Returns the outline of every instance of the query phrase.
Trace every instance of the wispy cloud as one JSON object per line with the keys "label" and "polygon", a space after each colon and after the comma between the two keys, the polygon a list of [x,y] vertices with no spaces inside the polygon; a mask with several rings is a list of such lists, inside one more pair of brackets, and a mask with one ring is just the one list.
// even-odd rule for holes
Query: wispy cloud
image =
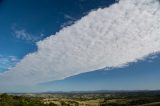
{"label": "wispy cloud", "polygon": [[64,18],[68,20],[68,21],[62,24],[61,27],[62,28],[69,26],[73,24],[74,24],[74,23],[77,19],[74,17],[70,15],[66,14],[65,13]]}
{"label": "wispy cloud", "polygon": [[69,20],[71,21],[68,21],[62,24],[60,27],[63,28],[71,25],[74,24],[75,21]]}
{"label": "wispy cloud", "polygon": [[160,52],[160,26],[159,22],[160,16],[160,11],[156,11],[160,6],[158,1],[152,0],[120,0],[120,2],[109,7],[110,8],[99,9],[90,13],[72,25],[64,28],[55,34],[37,43],[38,48],[37,52],[29,54],[22,60],[12,70],[0,75],[0,85],[9,85],[16,84],[21,85],[25,84],[26,85],[35,84],[48,81],[62,79],[69,76],[75,75],[80,73],[87,72],[108,67],[113,68],[118,67],[122,67],[131,62],[136,62],[153,53]]}
{"label": "wispy cloud", "polygon": [[4,56],[0,55],[0,72],[5,72],[3,71],[9,70],[15,66],[18,61],[19,63],[19,59],[17,57],[13,56]]}
{"label": "wispy cloud", "polygon": [[37,36],[33,34],[28,32],[26,29],[22,28],[18,28],[14,26],[12,27],[13,33],[13,35],[17,38],[23,40],[34,42],[39,41],[41,39],[43,39],[41,38],[45,35],[42,33],[41,33]]}
{"label": "wispy cloud", "polygon": [[78,20],[76,18],[70,15],[66,14],[63,16],[67,19],[75,21]]}

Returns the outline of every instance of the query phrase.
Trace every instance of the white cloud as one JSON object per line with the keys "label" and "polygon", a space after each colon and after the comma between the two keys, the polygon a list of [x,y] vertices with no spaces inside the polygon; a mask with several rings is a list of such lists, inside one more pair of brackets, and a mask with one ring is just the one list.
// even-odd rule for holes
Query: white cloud
{"label": "white cloud", "polygon": [[159,9],[160,5],[158,0],[120,0],[120,2],[109,7],[110,8],[99,9],[90,13],[78,21],[73,25],[64,28],[55,34],[49,37],[44,40],[37,43],[38,51],[34,53],[28,55],[11,70],[0,75],[0,85],[9,85],[16,84],[21,85],[25,84],[26,85],[35,84],[43,82],[62,79],[66,77],[82,73],[104,68],[105,67],[121,67],[131,62],[135,62],[153,53],[160,52],[160,11],[156,11]]}

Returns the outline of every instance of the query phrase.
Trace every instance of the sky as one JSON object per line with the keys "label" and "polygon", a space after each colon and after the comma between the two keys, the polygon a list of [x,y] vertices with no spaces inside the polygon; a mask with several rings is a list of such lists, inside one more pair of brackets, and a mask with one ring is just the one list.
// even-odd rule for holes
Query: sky
{"label": "sky", "polygon": [[135,0],[131,1],[125,0],[67,0],[68,1],[60,0],[0,0],[0,78],[0,92],[16,92],[49,91],[67,91],[112,90],[155,90],[160,89],[160,85],[158,83],[160,80],[160,53],[160,27],[159,23],[160,13],[158,10],[160,9],[160,4],[158,0]]}

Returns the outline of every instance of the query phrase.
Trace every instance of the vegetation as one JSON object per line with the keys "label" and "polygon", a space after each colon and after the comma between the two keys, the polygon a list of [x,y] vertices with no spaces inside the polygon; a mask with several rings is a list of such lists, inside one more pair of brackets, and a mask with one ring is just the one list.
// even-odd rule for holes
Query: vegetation
{"label": "vegetation", "polygon": [[110,92],[104,93],[106,92],[94,93],[95,92],[89,93],[66,93],[52,94],[54,93],[46,94],[30,94],[32,95],[24,94],[9,94],[11,95],[5,94],[1,94],[0,97],[0,106],[160,106],[160,92],[158,91],[156,92]]}
{"label": "vegetation", "polygon": [[33,97],[29,97],[19,96],[14,96],[5,94],[1,94],[3,95],[0,95],[0,106],[58,106],[52,103],[50,104],[44,104],[40,102],[40,98],[36,97],[37,98]]}

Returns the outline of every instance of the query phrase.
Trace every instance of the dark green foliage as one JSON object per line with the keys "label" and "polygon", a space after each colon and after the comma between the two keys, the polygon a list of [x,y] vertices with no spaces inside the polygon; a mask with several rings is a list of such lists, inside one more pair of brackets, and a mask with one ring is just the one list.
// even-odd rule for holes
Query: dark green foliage
{"label": "dark green foliage", "polygon": [[61,101],[61,106],[68,106],[68,104],[63,101]]}
{"label": "dark green foliage", "polygon": [[52,103],[51,103],[47,106],[58,106],[56,104]]}
{"label": "dark green foliage", "polygon": [[6,94],[2,94],[0,97],[0,106],[12,106],[12,103],[13,105],[15,101],[14,100],[12,97],[13,96],[9,96]]}
{"label": "dark green foliage", "polygon": [[39,99],[38,98],[28,97],[18,96],[14,96],[5,94],[1,94],[3,95],[0,95],[0,106],[57,106],[57,105],[52,103],[50,104],[45,104],[41,103]]}

